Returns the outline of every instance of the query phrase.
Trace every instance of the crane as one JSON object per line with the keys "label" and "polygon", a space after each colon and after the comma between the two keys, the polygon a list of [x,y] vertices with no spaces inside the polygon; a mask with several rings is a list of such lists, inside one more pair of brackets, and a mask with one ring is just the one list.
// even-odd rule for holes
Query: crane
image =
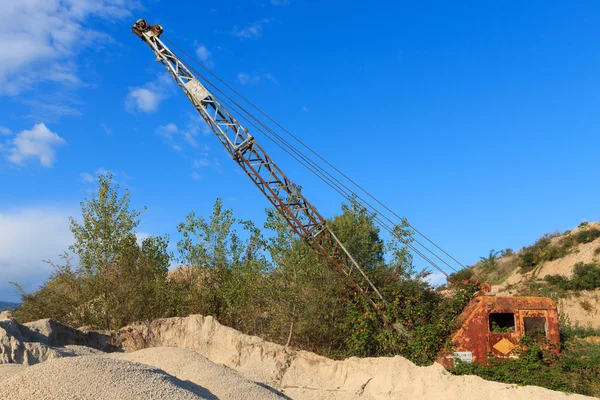
{"label": "crane", "polygon": [[[391,327],[411,340],[411,335],[401,323],[388,321],[386,300],[362,268],[312,204],[307,200],[298,187],[281,170],[247,130],[227,111],[213,94],[195,77],[187,66],[160,40],[164,29],[159,25],[151,25],[143,19],[138,19],[132,28],[132,32],[148,45],[155,55],[157,61],[161,63],[223,145],[232,158],[266,197],[297,235],[308,242],[319,254],[327,259],[331,267],[345,278],[344,282],[362,296],[376,311],[386,327]],[[490,292],[490,285],[485,282],[456,319],[458,326],[451,334],[451,348],[440,351],[437,362],[448,368],[453,368],[455,359],[483,364],[489,353],[498,358],[513,358],[520,338],[534,331],[544,330],[548,339],[560,349],[558,310],[554,301],[544,297],[497,296]],[[512,329],[512,333],[492,331],[493,322]]]}
{"label": "crane", "polygon": [[151,25],[143,19],[138,19],[131,31],[147,44],[170,75],[217,137],[232,158],[267,198],[296,234],[307,241],[316,251],[327,259],[334,270],[346,278],[345,282],[375,308],[386,326],[390,326],[403,335],[410,336],[407,330],[399,322],[389,323],[386,313],[386,302],[382,294],[369,278],[363,269],[336,235],[323,217],[301,192],[296,184],[289,179],[247,130],[226,110],[206,87],[195,77],[187,66],[160,39],[164,29],[159,25]]}

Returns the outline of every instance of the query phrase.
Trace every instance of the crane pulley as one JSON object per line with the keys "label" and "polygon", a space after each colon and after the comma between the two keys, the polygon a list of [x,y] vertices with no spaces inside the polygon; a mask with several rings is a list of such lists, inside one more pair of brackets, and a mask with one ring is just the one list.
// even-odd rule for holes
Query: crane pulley
{"label": "crane pulley", "polygon": [[[160,39],[164,29],[159,25],[150,25],[141,18],[133,25],[132,32],[142,39],[149,46],[156,56],[156,61],[161,62],[171,76],[218,138],[232,158],[243,170],[287,222],[294,232],[309,242],[314,249],[329,260],[335,270],[344,276],[348,285],[358,292],[376,309],[386,325],[390,323],[386,316],[386,302],[383,296],[316,209],[304,196],[295,184],[291,182],[283,172],[242,125],[224,108],[204,85],[192,74],[188,68]],[[399,323],[393,323],[394,329],[408,337],[408,333]]]}

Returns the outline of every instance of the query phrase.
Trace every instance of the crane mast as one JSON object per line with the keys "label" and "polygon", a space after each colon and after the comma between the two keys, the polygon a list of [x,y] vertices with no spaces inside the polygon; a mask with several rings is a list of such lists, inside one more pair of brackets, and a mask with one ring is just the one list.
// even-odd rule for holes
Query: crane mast
{"label": "crane mast", "polygon": [[[385,299],[315,208],[303,195],[248,132],[217,100],[211,93],[190,71],[186,66],[160,39],[163,29],[160,25],[150,25],[141,18],[133,25],[132,32],[142,39],[149,46],[156,56],[156,61],[161,62],[171,76],[218,138],[232,158],[243,170],[287,222],[294,232],[309,242],[312,247],[330,261],[336,271],[346,277],[348,285],[360,293],[379,313],[386,325],[388,323],[385,312]],[[400,324],[391,325],[400,333],[407,334]]]}

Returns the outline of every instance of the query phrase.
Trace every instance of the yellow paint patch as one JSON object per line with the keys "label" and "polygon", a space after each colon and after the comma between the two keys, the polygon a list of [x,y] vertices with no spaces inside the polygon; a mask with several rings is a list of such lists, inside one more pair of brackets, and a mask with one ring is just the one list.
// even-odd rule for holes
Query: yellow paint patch
{"label": "yellow paint patch", "polygon": [[493,347],[500,352],[506,355],[507,354],[511,352],[516,346],[504,337],[503,339],[496,343]]}

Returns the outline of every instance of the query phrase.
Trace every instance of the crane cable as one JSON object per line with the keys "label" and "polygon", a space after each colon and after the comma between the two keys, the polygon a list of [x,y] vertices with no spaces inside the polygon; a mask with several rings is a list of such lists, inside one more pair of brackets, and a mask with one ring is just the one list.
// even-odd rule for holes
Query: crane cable
{"label": "crane cable", "polygon": [[[187,64],[186,66],[198,75],[212,87],[231,101],[252,119],[269,131],[291,150],[306,162],[313,164],[311,168],[287,150],[279,143],[233,107],[222,99],[216,98],[222,103],[235,110],[237,114],[302,165],[342,196],[354,203],[358,203],[351,195],[355,196],[375,211],[366,210],[374,220],[391,234],[399,239],[418,255],[442,273],[448,277],[447,273],[405,239],[399,236],[396,232],[377,216],[377,212],[393,225],[396,225],[390,218],[379,212],[376,208],[346,186],[322,167],[302,153],[279,135],[272,129],[245,109],[204,76]],[[322,160],[328,165],[397,217],[406,223],[411,228],[463,267],[463,265],[433,242],[405,220],[400,217],[359,185],[317,153],[263,112],[216,75],[210,71],[199,62],[169,39],[165,39],[231,90],[287,133]],[[455,272],[457,270],[416,239],[412,238],[410,242],[414,241]],[[331,182],[332,178],[338,184]],[[330,178],[321,175],[327,174]],[[345,188],[348,192],[339,187]]]}
{"label": "crane cable", "polygon": [[[367,206],[366,209],[370,208],[374,210],[370,212],[372,217],[393,236],[396,237],[427,262],[448,277],[448,274],[419,250],[410,244],[410,242],[400,236],[390,227],[377,216],[377,213],[387,220],[390,224],[395,225],[393,221],[378,210],[317,164],[304,155],[296,149],[292,145],[263,123],[251,114],[201,74],[192,67],[185,65],[191,70],[203,79],[207,83],[233,103],[250,117],[276,137],[282,142],[294,153],[299,157],[292,154],[267,133],[257,126],[233,106],[221,98],[213,94],[214,97],[221,103],[226,105],[229,109],[234,110],[237,115],[274,143],[303,166],[333,189],[343,197],[354,203],[362,204],[352,198],[352,193]],[[412,238],[411,240],[418,244],[449,267],[455,272],[458,271],[416,239]],[[306,165],[305,162],[312,163],[312,166]],[[300,157],[304,162],[297,158]]]}
{"label": "crane cable", "polygon": [[[258,123],[268,130],[281,141],[285,143],[292,151],[304,160],[313,164],[315,169],[319,170],[328,175],[334,180],[344,187],[352,194],[352,191],[316,163],[304,155],[296,149],[288,142],[242,107],[204,76],[192,67],[184,63],[190,70],[203,79],[206,83],[225,96],[244,112]],[[224,104],[230,109],[235,110],[238,115],[288,154],[302,165],[344,197],[353,202],[355,202],[348,193],[346,193],[337,185],[331,183],[331,179],[321,176],[310,167],[293,155],[265,132],[257,126],[234,107],[230,104],[223,100],[213,94],[218,101]],[[375,216],[378,210],[357,195],[356,196],[376,211],[371,213],[375,220],[391,234],[396,237],[414,252],[446,276],[449,276],[445,271],[438,266],[429,258],[403,238],[399,236],[386,224],[379,218]],[[456,272],[454,268],[416,239],[412,238],[412,240],[419,244],[426,250],[442,261],[451,269]],[[395,224],[388,217],[380,213],[385,218],[392,224]]]}
{"label": "crane cable", "polygon": [[[249,100],[241,94],[188,53],[166,37],[162,37],[215,78],[226,87],[246,102],[260,113],[307,149],[324,162],[330,167],[350,182],[390,213],[398,219],[403,220],[400,216],[365,189],[315,151],[271,117],[256,106]],[[413,226],[407,221],[408,226],[414,231],[451,259],[463,268],[466,268],[466,266],[442,248]],[[451,268],[456,271],[452,266]]]}
{"label": "crane cable", "polygon": [[[305,164],[294,155],[292,154],[267,133],[263,131],[251,121],[239,112],[235,111],[236,114],[247,122],[259,132],[261,133],[307,169],[316,176],[323,181],[334,190],[343,197],[354,202],[350,197],[351,196],[336,184],[331,182],[329,178],[320,176],[318,170],[313,170],[313,167]],[[395,234],[394,230],[390,227],[378,217],[376,212],[365,209],[366,213],[375,220],[381,226],[391,234],[396,237],[414,252],[447,277],[450,277],[446,272],[420,251],[411,244],[411,242]],[[220,103],[224,104],[231,109],[236,109],[225,101],[213,95]]]}

